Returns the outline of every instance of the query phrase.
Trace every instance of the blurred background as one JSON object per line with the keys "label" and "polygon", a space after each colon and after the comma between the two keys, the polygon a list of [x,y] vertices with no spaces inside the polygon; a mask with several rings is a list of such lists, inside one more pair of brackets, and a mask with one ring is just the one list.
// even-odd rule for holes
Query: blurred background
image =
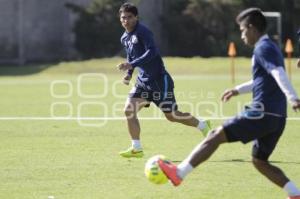
{"label": "blurred background", "polygon": [[[123,32],[119,22],[118,11],[120,5],[127,1],[117,0],[0,0],[0,64],[14,64],[21,65],[36,62],[40,63],[98,58],[118,56],[122,56],[123,50],[119,40]],[[235,42],[237,49],[237,56],[247,56],[251,55],[251,50],[243,45],[240,39],[239,27],[235,24],[235,16],[242,10],[249,7],[258,7],[267,13],[269,25],[268,31],[273,39],[278,43],[283,51],[286,40],[291,39],[294,49],[293,57],[299,55],[296,32],[300,27],[300,0],[274,0],[270,1],[264,0],[133,0],[132,2],[138,5],[140,13],[139,17],[142,22],[149,26],[155,35],[156,42],[160,49],[163,56],[175,56],[188,57],[199,56],[204,57],[221,56],[227,56],[228,43]]]}

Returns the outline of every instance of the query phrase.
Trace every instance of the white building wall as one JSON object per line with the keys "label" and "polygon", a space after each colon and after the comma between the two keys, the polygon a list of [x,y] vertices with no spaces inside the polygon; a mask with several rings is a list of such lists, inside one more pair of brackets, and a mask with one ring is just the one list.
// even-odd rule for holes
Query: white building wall
{"label": "white building wall", "polygon": [[[71,0],[0,0],[0,63],[16,63],[21,64],[32,61],[54,61],[62,59],[71,59],[77,56],[75,49],[73,47],[74,36],[72,32],[72,27],[76,17],[70,10],[65,7],[65,3]],[[70,2],[82,5],[88,4],[91,0],[73,0]]]}
{"label": "white building wall", "polygon": [[[49,62],[53,61],[73,59],[79,57],[73,45],[75,38],[72,29],[77,15],[65,7],[65,3],[70,2],[79,5],[88,5],[92,0],[0,0],[0,63],[6,63],[23,64],[27,62]],[[164,51],[166,42],[163,38],[162,33],[161,20],[164,0],[140,0],[139,6],[141,19],[154,33],[156,42],[162,51]]]}

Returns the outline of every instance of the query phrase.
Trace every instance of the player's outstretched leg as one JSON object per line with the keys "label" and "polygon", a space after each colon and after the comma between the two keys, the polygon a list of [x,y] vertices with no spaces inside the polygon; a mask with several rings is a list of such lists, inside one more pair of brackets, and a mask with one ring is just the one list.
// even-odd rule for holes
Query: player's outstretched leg
{"label": "player's outstretched leg", "polygon": [[218,129],[211,131],[211,133],[197,146],[194,149],[186,159],[177,166],[173,163],[169,161],[164,160],[160,160],[159,159],[158,164],[161,169],[173,184],[175,186],[176,186],[180,185],[185,176],[189,173],[200,164],[205,161],[213,154],[220,144],[227,142],[227,139],[224,132],[222,127],[218,128]]}
{"label": "player's outstretched leg", "polygon": [[188,126],[192,126],[198,128],[203,134],[206,137],[209,132],[211,129],[211,124],[209,120],[198,119],[193,116],[189,113],[184,113],[180,111],[176,110],[177,111],[170,112],[166,112],[164,113],[166,118],[170,121],[172,122],[176,122],[181,123]]}

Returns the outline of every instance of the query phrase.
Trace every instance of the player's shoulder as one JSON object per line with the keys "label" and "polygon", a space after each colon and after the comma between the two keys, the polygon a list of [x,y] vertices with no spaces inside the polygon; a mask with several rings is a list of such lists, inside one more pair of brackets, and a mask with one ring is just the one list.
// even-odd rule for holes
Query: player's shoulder
{"label": "player's shoulder", "polygon": [[268,37],[266,37],[262,39],[258,42],[257,47],[258,48],[264,49],[267,48],[272,48],[273,46],[273,41]]}
{"label": "player's shoulder", "polygon": [[280,52],[278,50],[279,48],[276,43],[269,38],[264,38],[266,39],[261,40],[257,45],[254,50],[255,54],[269,54],[276,53]]}
{"label": "player's shoulder", "polygon": [[122,44],[125,38],[126,38],[128,34],[125,32],[124,32],[121,37],[120,40]]}
{"label": "player's shoulder", "polygon": [[137,34],[152,34],[152,31],[145,25],[139,22],[138,22],[136,30]]}

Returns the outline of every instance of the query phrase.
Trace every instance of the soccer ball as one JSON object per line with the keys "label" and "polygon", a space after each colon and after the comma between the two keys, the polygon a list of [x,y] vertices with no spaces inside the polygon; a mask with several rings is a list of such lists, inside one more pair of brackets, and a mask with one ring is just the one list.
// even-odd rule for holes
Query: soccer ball
{"label": "soccer ball", "polygon": [[168,182],[168,178],[166,176],[160,168],[158,164],[158,160],[161,159],[165,160],[166,159],[165,156],[161,155],[158,155],[154,156],[149,159],[148,160],[145,165],[145,175],[149,181],[155,184],[164,184]]}

